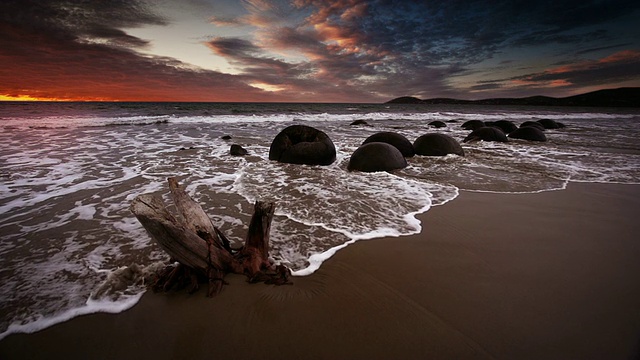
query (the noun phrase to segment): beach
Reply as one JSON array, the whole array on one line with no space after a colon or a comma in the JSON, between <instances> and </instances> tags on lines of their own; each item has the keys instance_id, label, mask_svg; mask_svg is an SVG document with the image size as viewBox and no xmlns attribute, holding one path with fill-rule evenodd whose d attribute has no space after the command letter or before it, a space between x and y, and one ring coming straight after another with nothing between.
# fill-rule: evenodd
<instances>
[{"instance_id":1,"label":"beach","mask_svg":"<svg viewBox=\"0 0 640 360\"><path fill-rule=\"evenodd\" d=\"M13 334L0 341L0 358L5 359L135 359L220 358L243 359L301 358L308 359L483 359L630 359L639 356L640 322L640 243L637 239L640 228L636 216L640 211L640 185L572 183L565 190L526 194L503 194L462 191L457 199L418 216L423 230L417 235L361 241L338 252L311 276L293 278L293 286L249 285L242 276L226 276L229 283L216 298L206 298L204 290L191 295L183 293L162 294L147 292L136 306L120 314L94 314L78 317L33 334Z\"/></svg>"}]
</instances>

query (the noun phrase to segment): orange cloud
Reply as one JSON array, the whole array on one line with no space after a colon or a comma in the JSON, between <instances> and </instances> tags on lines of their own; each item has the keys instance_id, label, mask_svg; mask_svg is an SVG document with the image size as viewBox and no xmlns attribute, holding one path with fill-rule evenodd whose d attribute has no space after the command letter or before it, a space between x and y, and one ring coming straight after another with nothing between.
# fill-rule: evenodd
<instances>
[{"instance_id":1,"label":"orange cloud","mask_svg":"<svg viewBox=\"0 0 640 360\"><path fill-rule=\"evenodd\" d=\"M632 50L623 50L608 56L601 59L580 61L576 63L551 68L542 72L527 75L509 79L509 83L514 86L533 88L557 88L573 86L591 86L601 84L607 84L632 80L638 77L637 69L640 64L640 51Z\"/></svg>"},{"instance_id":2,"label":"orange cloud","mask_svg":"<svg viewBox=\"0 0 640 360\"><path fill-rule=\"evenodd\" d=\"M598 60L590 60L584 61L574 64L562 66L547 70L546 73L551 74L560 74L586 70L609 64L623 63L631 61L640 61L640 51L632 50L624 50Z\"/></svg>"},{"instance_id":3,"label":"orange cloud","mask_svg":"<svg viewBox=\"0 0 640 360\"><path fill-rule=\"evenodd\" d=\"M632 50L624 50L613 54L600 60L599 59L599 63L613 63L617 62L636 61L640 59L640 51Z\"/></svg>"}]
</instances>

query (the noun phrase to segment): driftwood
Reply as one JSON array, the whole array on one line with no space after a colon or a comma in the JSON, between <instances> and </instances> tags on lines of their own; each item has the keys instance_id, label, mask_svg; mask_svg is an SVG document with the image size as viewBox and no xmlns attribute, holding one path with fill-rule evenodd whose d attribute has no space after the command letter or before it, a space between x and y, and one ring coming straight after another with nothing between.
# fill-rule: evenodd
<instances>
[{"instance_id":1,"label":"driftwood","mask_svg":"<svg viewBox=\"0 0 640 360\"><path fill-rule=\"evenodd\" d=\"M228 273L245 274L250 282L263 282L276 285L289 284L290 269L282 265L273 266L268 257L270 227L276 204L256 201L244 246L239 249L233 249L225 235L215 227L200 205L193 200L179 185L175 178L168 179L172 199L180 216L171 215L159 195L143 194L135 198L131 205L131 210L150 235L179 265L169 266L157 274L157 279L153 285L154 289L166 291L174 287L181 288L189 286L189 292L197 291L201 282L208 282L208 296L212 296L220 292L224 283L224 276Z\"/></svg>"}]
</instances>

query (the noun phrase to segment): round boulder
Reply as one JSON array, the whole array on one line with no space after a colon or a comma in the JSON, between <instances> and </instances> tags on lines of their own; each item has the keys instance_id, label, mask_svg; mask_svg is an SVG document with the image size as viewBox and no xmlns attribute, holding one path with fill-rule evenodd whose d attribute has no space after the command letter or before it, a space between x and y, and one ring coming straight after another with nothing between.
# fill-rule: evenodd
<instances>
[{"instance_id":1,"label":"round boulder","mask_svg":"<svg viewBox=\"0 0 640 360\"><path fill-rule=\"evenodd\" d=\"M450 154L455 154L460 156L464 156L464 151L459 143L455 139L448 135L437 133L429 133L419 137L415 140L413 145L417 155L432 156L444 156Z\"/></svg>"},{"instance_id":2,"label":"round boulder","mask_svg":"<svg viewBox=\"0 0 640 360\"><path fill-rule=\"evenodd\" d=\"M248 154L248 151L241 146L236 144L232 144L230 148L230 154L234 156L243 156Z\"/></svg>"},{"instance_id":3,"label":"round boulder","mask_svg":"<svg viewBox=\"0 0 640 360\"><path fill-rule=\"evenodd\" d=\"M404 157L413 157L415 154L414 148L410 141L407 138L400 134L392 132L379 132L368 137L363 143L364 144L375 142L380 142L389 144L397 148L401 152Z\"/></svg>"},{"instance_id":4,"label":"round boulder","mask_svg":"<svg viewBox=\"0 0 640 360\"><path fill-rule=\"evenodd\" d=\"M269 154L269 159L285 163L315 165L330 165L336 160L336 150L334 145L330 138L323 132L310 126L302 125L292 125L282 130L274 139L271 144Z\"/></svg>"},{"instance_id":5,"label":"round boulder","mask_svg":"<svg viewBox=\"0 0 640 360\"><path fill-rule=\"evenodd\" d=\"M367 122L367 121L361 119L357 119L359 120L356 120L349 124L352 126L364 125L366 126L370 125Z\"/></svg>"},{"instance_id":6,"label":"round boulder","mask_svg":"<svg viewBox=\"0 0 640 360\"><path fill-rule=\"evenodd\" d=\"M437 128L442 128L447 126L447 124L445 122L437 120L433 121L432 121L427 125Z\"/></svg>"},{"instance_id":7,"label":"round boulder","mask_svg":"<svg viewBox=\"0 0 640 360\"><path fill-rule=\"evenodd\" d=\"M500 128L506 134L510 133L518 128L513 122L506 120L499 120L494 122L490 125Z\"/></svg>"},{"instance_id":8,"label":"round boulder","mask_svg":"<svg viewBox=\"0 0 640 360\"><path fill-rule=\"evenodd\" d=\"M526 126L517 129L514 131L508 134L508 137L516 139L520 139L532 141L538 141L543 142L548 141L543 131L533 126Z\"/></svg>"},{"instance_id":9,"label":"round boulder","mask_svg":"<svg viewBox=\"0 0 640 360\"><path fill-rule=\"evenodd\" d=\"M407 166L407 161L400 151L395 147L387 143L379 142L369 142L359 147L351 156L348 166L348 170L351 171L356 170L366 172L388 171L403 168Z\"/></svg>"},{"instance_id":10,"label":"round boulder","mask_svg":"<svg viewBox=\"0 0 640 360\"><path fill-rule=\"evenodd\" d=\"M561 125L554 120L550 119L541 119L536 122L540 123L545 129L558 129L562 127L564 127L565 126Z\"/></svg>"},{"instance_id":11,"label":"round boulder","mask_svg":"<svg viewBox=\"0 0 640 360\"><path fill-rule=\"evenodd\" d=\"M491 126L489 127L483 127L473 131L463 140L464 143L472 141L476 141L481 140L485 141L508 142L508 139L505 134L501 129L496 127Z\"/></svg>"},{"instance_id":12,"label":"round boulder","mask_svg":"<svg viewBox=\"0 0 640 360\"><path fill-rule=\"evenodd\" d=\"M535 127L541 130L542 131L546 130L545 129L543 125L536 121L524 121L520 126L520 128L527 127Z\"/></svg>"},{"instance_id":13,"label":"round boulder","mask_svg":"<svg viewBox=\"0 0 640 360\"><path fill-rule=\"evenodd\" d=\"M471 120L464 122L460 127L466 130L475 130L477 129L485 126L485 124L483 121L479 120Z\"/></svg>"}]
</instances>

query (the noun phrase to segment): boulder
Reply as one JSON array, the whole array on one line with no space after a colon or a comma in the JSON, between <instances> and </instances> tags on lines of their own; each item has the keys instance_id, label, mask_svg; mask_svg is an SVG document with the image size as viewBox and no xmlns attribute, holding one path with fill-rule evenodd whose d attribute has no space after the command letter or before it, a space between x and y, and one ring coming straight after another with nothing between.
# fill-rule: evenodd
<instances>
[{"instance_id":1,"label":"boulder","mask_svg":"<svg viewBox=\"0 0 640 360\"><path fill-rule=\"evenodd\" d=\"M535 127L543 131L545 130L544 126L538 122L536 121L524 121L520 126L520 128L525 127Z\"/></svg>"},{"instance_id":2,"label":"boulder","mask_svg":"<svg viewBox=\"0 0 640 360\"><path fill-rule=\"evenodd\" d=\"M427 125L437 128L442 128L447 126L447 124L445 122L437 120L433 121L432 121Z\"/></svg>"},{"instance_id":3,"label":"boulder","mask_svg":"<svg viewBox=\"0 0 640 360\"><path fill-rule=\"evenodd\" d=\"M394 146L390 144L382 142L369 142L359 147L351 156L348 166L348 170L351 171L356 170L366 172L388 171L403 168L407 166L407 161L401 152Z\"/></svg>"},{"instance_id":4,"label":"boulder","mask_svg":"<svg viewBox=\"0 0 640 360\"><path fill-rule=\"evenodd\" d=\"M394 146L401 152L404 157L411 157L415 155L415 152L412 144L407 138L400 134L392 132L379 132L368 137L363 143L364 144L374 142L380 142L387 143Z\"/></svg>"},{"instance_id":5,"label":"boulder","mask_svg":"<svg viewBox=\"0 0 640 360\"><path fill-rule=\"evenodd\" d=\"M492 122L491 126L494 126L500 128L506 134L510 133L518 128L513 122L506 120L497 120L499 121Z\"/></svg>"},{"instance_id":6,"label":"boulder","mask_svg":"<svg viewBox=\"0 0 640 360\"><path fill-rule=\"evenodd\" d=\"M485 126L485 124L483 121L479 120L471 120L464 122L460 127L466 130L475 130L477 129Z\"/></svg>"},{"instance_id":7,"label":"boulder","mask_svg":"<svg viewBox=\"0 0 640 360\"><path fill-rule=\"evenodd\" d=\"M432 156L444 156L450 154L455 154L460 156L464 156L464 151L459 143L455 139L448 135L437 133L430 133L418 137L414 142L413 146L417 155Z\"/></svg>"},{"instance_id":8,"label":"boulder","mask_svg":"<svg viewBox=\"0 0 640 360\"><path fill-rule=\"evenodd\" d=\"M561 125L554 120L550 119L541 119L536 122L540 123L545 129L558 129L562 127L564 127L564 125Z\"/></svg>"},{"instance_id":9,"label":"boulder","mask_svg":"<svg viewBox=\"0 0 640 360\"><path fill-rule=\"evenodd\" d=\"M248 151L241 146L236 144L232 144L230 148L230 154L236 156L243 156L248 154Z\"/></svg>"},{"instance_id":10,"label":"boulder","mask_svg":"<svg viewBox=\"0 0 640 360\"><path fill-rule=\"evenodd\" d=\"M315 165L330 165L336 160L336 150L333 143L326 133L312 127L304 125L291 125L280 132L274 139L271 144L269 154L269 159L285 163Z\"/></svg>"},{"instance_id":11,"label":"boulder","mask_svg":"<svg viewBox=\"0 0 640 360\"><path fill-rule=\"evenodd\" d=\"M500 128L490 126L488 127L483 127L473 131L463 140L464 143L472 141L476 141L481 140L485 141L508 142L508 139L505 134Z\"/></svg>"},{"instance_id":12,"label":"boulder","mask_svg":"<svg viewBox=\"0 0 640 360\"><path fill-rule=\"evenodd\" d=\"M521 127L512 132L508 134L508 137L516 139L520 139L532 141L538 141L542 142L547 141L547 139L543 131L538 128L534 126L524 126L526 127Z\"/></svg>"},{"instance_id":13,"label":"boulder","mask_svg":"<svg viewBox=\"0 0 640 360\"><path fill-rule=\"evenodd\" d=\"M360 120L356 120L349 124L352 126L363 125L367 126L369 125L365 120L359 119Z\"/></svg>"}]
</instances>

